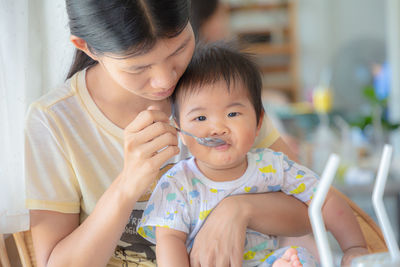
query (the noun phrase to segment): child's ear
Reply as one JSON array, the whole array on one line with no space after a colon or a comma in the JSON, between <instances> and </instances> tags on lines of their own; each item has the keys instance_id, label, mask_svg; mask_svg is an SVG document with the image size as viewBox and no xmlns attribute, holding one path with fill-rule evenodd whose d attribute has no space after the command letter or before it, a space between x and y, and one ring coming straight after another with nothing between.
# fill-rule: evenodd
<instances>
[{"instance_id":1,"label":"child's ear","mask_svg":"<svg viewBox=\"0 0 400 267\"><path fill-rule=\"evenodd\" d=\"M256 135L257 137L260 131L262 126L264 115L265 114L263 109L262 112L261 112L257 127L256 131Z\"/></svg>"}]
</instances>

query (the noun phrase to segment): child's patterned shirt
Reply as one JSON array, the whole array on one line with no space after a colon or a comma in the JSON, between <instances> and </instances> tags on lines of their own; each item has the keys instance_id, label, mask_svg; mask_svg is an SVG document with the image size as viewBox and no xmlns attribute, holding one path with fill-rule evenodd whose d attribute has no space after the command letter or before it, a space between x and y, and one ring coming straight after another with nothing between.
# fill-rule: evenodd
<instances>
[{"instance_id":1,"label":"child's patterned shirt","mask_svg":"<svg viewBox=\"0 0 400 267\"><path fill-rule=\"evenodd\" d=\"M179 162L161 178L151 196L138 227L139 234L155 244L155 226L166 227L178 230L187 233L186 247L189 253L196 235L209 214L217 205L220 201L229 196L234 195L252 193L262 193L274 191L280 191L293 196L304 202L311 200L318 184L318 176L309 169L290 160L284 154L267 149L254 149L247 154L248 166L245 172L241 177L231 181L217 182L210 180L201 173L196 164L194 157ZM266 260L269 253L278 248L276 237L266 235L247 229L244 259L244 265L254 266Z\"/></svg>"}]
</instances>

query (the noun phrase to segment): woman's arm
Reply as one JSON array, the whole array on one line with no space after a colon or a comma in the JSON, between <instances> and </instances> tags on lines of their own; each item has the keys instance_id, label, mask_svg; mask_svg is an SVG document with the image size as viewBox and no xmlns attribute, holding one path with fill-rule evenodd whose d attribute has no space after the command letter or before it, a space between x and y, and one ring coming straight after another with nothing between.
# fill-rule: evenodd
<instances>
[{"instance_id":1,"label":"woman's arm","mask_svg":"<svg viewBox=\"0 0 400 267\"><path fill-rule=\"evenodd\" d=\"M31 211L31 228L36 257L38 266L105 266L109 260L123 231L133 207L134 202L124 200L118 192L117 186L115 182L108 191L101 198L92 214L79 226L79 214L68 214L51 211L37 210Z\"/></svg>"},{"instance_id":2,"label":"woman's arm","mask_svg":"<svg viewBox=\"0 0 400 267\"><path fill-rule=\"evenodd\" d=\"M160 227L156 227L156 238L157 242L156 247L157 265L160 267L177 267L175 266L184 267L189 267L189 259L187 251L185 244L187 236L185 233L172 229Z\"/></svg>"},{"instance_id":3,"label":"woman's arm","mask_svg":"<svg viewBox=\"0 0 400 267\"><path fill-rule=\"evenodd\" d=\"M306 205L298 200L281 192L273 192L264 194L254 194L238 195L229 197L220 202L218 205L208 217L205 223L197 235L190 256L191 266L213 266L219 261L223 261L231 264L231 266L241 266L243 259L243 250L246 228L250 228L256 231L266 234L299 236L311 232L311 228L308 217Z\"/></svg>"},{"instance_id":4,"label":"woman's arm","mask_svg":"<svg viewBox=\"0 0 400 267\"><path fill-rule=\"evenodd\" d=\"M292 160L298 162L298 156L294 153L283 139L282 137L279 137L269 148L275 151L279 151L285 154Z\"/></svg>"},{"instance_id":5,"label":"woman's arm","mask_svg":"<svg viewBox=\"0 0 400 267\"><path fill-rule=\"evenodd\" d=\"M163 112L156 110L147 110L140 113L136 118L124 131L124 167L121 173L99 199L93 211L80 226L78 214L64 214L56 212L40 211L32 211L32 219L31 224L35 250L39 266L105 266L111 257L124 229L136 202L139 198L156 178L160 168L167 160L179 152L176 130L169 123L169 118Z\"/></svg>"},{"instance_id":6,"label":"woman's arm","mask_svg":"<svg viewBox=\"0 0 400 267\"><path fill-rule=\"evenodd\" d=\"M246 195L241 195L233 201L240 202L248 210L249 214L243 214L250 219L248 224L248 228L250 228L261 233L279 236L301 236L309 233L312 231L307 211L307 205L291 196L285 194L281 192L272 192L265 194L255 194L246 199Z\"/></svg>"}]
</instances>

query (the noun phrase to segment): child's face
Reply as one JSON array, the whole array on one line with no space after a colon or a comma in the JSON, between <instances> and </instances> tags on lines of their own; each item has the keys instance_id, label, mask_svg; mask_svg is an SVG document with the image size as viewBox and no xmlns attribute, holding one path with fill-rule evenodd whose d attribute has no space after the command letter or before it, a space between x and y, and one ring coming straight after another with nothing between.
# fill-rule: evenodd
<instances>
[{"instance_id":1,"label":"child's face","mask_svg":"<svg viewBox=\"0 0 400 267\"><path fill-rule=\"evenodd\" d=\"M243 88L241 82L230 83L231 89L228 93L226 82L222 80L216 83L204 86L198 92L190 93L182 98L179 103L180 107L180 125L182 129L200 137L215 137L223 139L227 144L216 147L208 147L198 144L193 138L180 134L183 141L187 146L190 151L196 158L198 164L205 164L209 167L217 169L231 168L242 163L246 160L246 153L250 150L259 131L261 123L257 127L257 122L255 110L247 95L247 90Z\"/></svg>"}]
</instances>

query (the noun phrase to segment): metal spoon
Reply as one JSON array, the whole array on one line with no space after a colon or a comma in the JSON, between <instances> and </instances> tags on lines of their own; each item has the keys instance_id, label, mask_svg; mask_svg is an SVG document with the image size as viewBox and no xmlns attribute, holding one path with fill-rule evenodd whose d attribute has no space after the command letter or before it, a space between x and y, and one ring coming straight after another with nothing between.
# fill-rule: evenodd
<instances>
[{"instance_id":1,"label":"metal spoon","mask_svg":"<svg viewBox=\"0 0 400 267\"><path fill-rule=\"evenodd\" d=\"M226 144L227 143L223 140L218 138L208 137L198 137L194 135L179 128L175 127L177 131L178 131L189 136L193 137L199 144L210 147L214 147Z\"/></svg>"}]
</instances>

